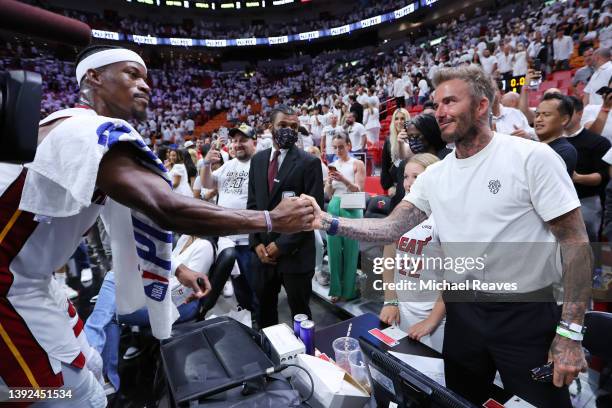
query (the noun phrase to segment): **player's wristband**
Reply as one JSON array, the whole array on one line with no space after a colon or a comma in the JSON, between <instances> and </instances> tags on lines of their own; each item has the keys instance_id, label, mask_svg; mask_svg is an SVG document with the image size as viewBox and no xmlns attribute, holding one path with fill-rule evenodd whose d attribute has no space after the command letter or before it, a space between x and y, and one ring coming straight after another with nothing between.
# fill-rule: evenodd
<instances>
[{"instance_id":1,"label":"player's wristband","mask_svg":"<svg viewBox=\"0 0 612 408\"><path fill-rule=\"evenodd\" d=\"M204 166L208 166L211 165L211 162L206 160L203 160L203 164Z\"/></svg>"},{"instance_id":2,"label":"player's wristband","mask_svg":"<svg viewBox=\"0 0 612 408\"><path fill-rule=\"evenodd\" d=\"M392 300L389 300L384 302L384 306L399 306L399 301L396 299Z\"/></svg>"},{"instance_id":3,"label":"player's wristband","mask_svg":"<svg viewBox=\"0 0 612 408\"><path fill-rule=\"evenodd\" d=\"M575 341L582 341L584 336L580 333L573 332L561 326L557 326L556 333L561 336Z\"/></svg>"},{"instance_id":4,"label":"player's wristband","mask_svg":"<svg viewBox=\"0 0 612 408\"><path fill-rule=\"evenodd\" d=\"M268 233L272 232L272 224L270 215L268 210L264 210L264 214L266 223L267 231Z\"/></svg>"},{"instance_id":5,"label":"player's wristband","mask_svg":"<svg viewBox=\"0 0 612 408\"><path fill-rule=\"evenodd\" d=\"M331 221L330 225L326 232L328 235L333 236L337 234L339 226L339 220L337 217L333 217Z\"/></svg>"}]
</instances>

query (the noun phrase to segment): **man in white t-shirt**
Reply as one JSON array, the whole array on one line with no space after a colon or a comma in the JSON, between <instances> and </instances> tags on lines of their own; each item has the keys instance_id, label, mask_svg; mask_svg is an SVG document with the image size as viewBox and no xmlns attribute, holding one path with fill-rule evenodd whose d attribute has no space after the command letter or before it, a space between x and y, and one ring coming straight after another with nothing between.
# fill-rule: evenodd
<instances>
[{"instance_id":1,"label":"man in white t-shirt","mask_svg":"<svg viewBox=\"0 0 612 408\"><path fill-rule=\"evenodd\" d=\"M584 89L584 93L583 102L585 107L591 104L595 105L604 103L601 95L597 94L597 91L601 88L607 85L612 77L612 62L610 62L611 53L609 48L600 48L593 52L592 60L594 65L595 70Z\"/></svg>"},{"instance_id":2,"label":"man in white t-shirt","mask_svg":"<svg viewBox=\"0 0 612 408\"><path fill-rule=\"evenodd\" d=\"M298 118L300 125L307 129L309 132L310 130L311 124L311 120L309 115L308 114L308 108L306 107L302 107L301 110L301 114Z\"/></svg>"},{"instance_id":3,"label":"man in white t-shirt","mask_svg":"<svg viewBox=\"0 0 612 408\"><path fill-rule=\"evenodd\" d=\"M357 102L358 102L362 105L369 103L369 97L366 91L363 87L360 87L358 91Z\"/></svg>"},{"instance_id":4,"label":"man in white t-shirt","mask_svg":"<svg viewBox=\"0 0 612 408\"><path fill-rule=\"evenodd\" d=\"M503 50L496 55L496 57L498 64L498 71L501 79L509 82L512 76L512 71L514 55L510 52L512 47L508 44L503 46Z\"/></svg>"},{"instance_id":5,"label":"man in white t-shirt","mask_svg":"<svg viewBox=\"0 0 612 408\"><path fill-rule=\"evenodd\" d=\"M200 172L202 188L217 189L218 193L218 205L225 208L238 209L246 209L248 196L249 173L251 158L256 152L255 142L256 138L256 133L254 129L243 122L239 127L230 129L229 134L235 153L235 158L225 162L222 166L215 171L211 171L211 165L220 161L221 157L219 150L210 149L204 159L204 164ZM240 306L255 312L256 300L254 289L254 279L251 268L251 253L248 234L227 236L234 242L236 255L241 274L232 278L236 298Z\"/></svg>"},{"instance_id":6,"label":"man in white t-shirt","mask_svg":"<svg viewBox=\"0 0 612 408\"><path fill-rule=\"evenodd\" d=\"M403 108L405 105L405 86L406 86L404 78L398 76L393 83L393 95L395 98L397 108Z\"/></svg>"},{"instance_id":7,"label":"man in white t-shirt","mask_svg":"<svg viewBox=\"0 0 612 408\"><path fill-rule=\"evenodd\" d=\"M535 138L535 131L530 127L526 117L520 110L502 105L501 102L502 97L501 92L495 83L496 93L492 108L492 129L500 133L531 139Z\"/></svg>"},{"instance_id":8,"label":"man in white t-shirt","mask_svg":"<svg viewBox=\"0 0 612 408\"><path fill-rule=\"evenodd\" d=\"M496 57L490 54L490 51L486 48L482 53L480 57L480 62L486 74L491 75L496 75L498 62Z\"/></svg>"},{"instance_id":9,"label":"man in white t-shirt","mask_svg":"<svg viewBox=\"0 0 612 408\"><path fill-rule=\"evenodd\" d=\"M329 117L331 114L329 106L330 105L324 104L321 107L321 113L318 118L320 123L322 126L326 126L329 122Z\"/></svg>"},{"instance_id":10,"label":"man in white t-shirt","mask_svg":"<svg viewBox=\"0 0 612 408\"><path fill-rule=\"evenodd\" d=\"M352 145L351 153L355 154L360 153L365 153L366 149L365 148L367 138L366 137L367 132L364 126L360 123L356 121L356 116L354 112L349 112L346 119L345 130L348 134Z\"/></svg>"},{"instance_id":11,"label":"man in white t-shirt","mask_svg":"<svg viewBox=\"0 0 612 408\"><path fill-rule=\"evenodd\" d=\"M193 119L192 118L188 118L185 122L185 128L187 135L191 136L192 135L193 135L195 128L195 123Z\"/></svg>"},{"instance_id":12,"label":"man in white t-shirt","mask_svg":"<svg viewBox=\"0 0 612 408\"><path fill-rule=\"evenodd\" d=\"M449 287L450 282L442 281L447 312L444 345L446 386L478 404L489 398L488 389L498 370L506 390L539 407L571 407L568 388L580 371L587 368L581 343L584 315L590 292L592 257L577 195L561 159L547 145L492 132L489 123L494 92L490 77L478 66L472 66L443 69L434 76L436 115L444 141L455 144L454 153L428 167L418 178L405 198L386 219L369 219L355 220L333 217L317 209L313 228L324 229L331 235L339 234L357 240L390 243L434 213L439 236L446 257L467 262L465 255L478 254L485 268L475 267L463 274L449 266L444 277L456 283L463 279L464 286ZM558 243L563 257L564 303L561 315L553 294L553 285L559 278ZM554 362L553 385L532 380L529 370L546 364L549 360ZM479 279L494 283L495 287L465 287L466 282L475 285ZM448 302L457 297L462 302Z\"/></svg>"},{"instance_id":13,"label":"man in white t-shirt","mask_svg":"<svg viewBox=\"0 0 612 408\"><path fill-rule=\"evenodd\" d=\"M612 107L612 93L608 93L605 97L603 104L585 106L582 118L581 119L581 125L588 129L592 132L603 136L612 141L612 116L609 112ZM608 86L612 85L612 78L611 76Z\"/></svg>"},{"instance_id":14,"label":"man in white t-shirt","mask_svg":"<svg viewBox=\"0 0 612 408\"><path fill-rule=\"evenodd\" d=\"M564 31L562 29L558 29L557 32L556 37L553 41L553 52L555 64L555 70L569 70L569 60L573 52L574 43L570 36L564 35Z\"/></svg>"},{"instance_id":15,"label":"man in white t-shirt","mask_svg":"<svg viewBox=\"0 0 612 408\"><path fill-rule=\"evenodd\" d=\"M316 106L310 110L310 132L316 145L320 141L321 135L321 131L324 126L321 121L321 118L319 114L319 110Z\"/></svg>"},{"instance_id":16,"label":"man in white t-shirt","mask_svg":"<svg viewBox=\"0 0 612 408\"><path fill-rule=\"evenodd\" d=\"M320 143L321 150L325 155L327 163L332 163L335 159L335 151L334 147L332 143L333 138L338 132L343 132L343 128L337 124L338 118L334 113L330 117L330 123L326 126L325 126L321 132L321 145Z\"/></svg>"},{"instance_id":17,"label":"man in white t-shirt","mask_svg":"<svg viewBox=\"0 0 612 408\"><path fill-rule=\"evenodd\" d=\"M425 78L423 77L419 74L417 74L417 78L418 82L417 84L418 88L418 97L417 102L420 106L421 105L425 103L429 94L429 86Z\"/></svg>"}]
</instances>

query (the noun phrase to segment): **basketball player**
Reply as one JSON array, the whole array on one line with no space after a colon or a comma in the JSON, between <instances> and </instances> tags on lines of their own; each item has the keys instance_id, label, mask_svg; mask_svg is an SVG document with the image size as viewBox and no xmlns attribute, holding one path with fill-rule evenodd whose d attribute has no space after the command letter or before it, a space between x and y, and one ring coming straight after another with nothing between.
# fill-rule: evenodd
<instances>
[{"instance_id":1,"label":"basketball player","mask_svg":"<svg viewBox=\"0 0 612 408\"><path fill-rule=\"evenodd\" d=\"M25 166L0 164L0 387L49 387L70 390L72 397L49 401L50 406L104 407L106 403L104 392L88 367L89 346L76 339L82 330L82 323L71 324L76 311L58 292L51 272L66 263L83 236L94 223L102 210L106 196L152 220L153 224L141 226L152 237L167 238L166 230L195 235L221 235L264 231L295 232L308 228L313 219L311 203L297 198L285 200L270 212L224 209L202 201L175 194L165 178L165 169L126 120L145 118L150 94L145 63L136 52L117 47L93 46L86 49L77 57L76 78L80 86L80 101L76 107L55 112L40 123L38 151L33 162ZM210 285L202 288L196 283L199 276L185 267L173 265L172 270L183 284L194 289L196 299L204 296ZM156 252L165 242L139 242L138 251L157 263ZM148 296L164 296L164 284L158 284ZM104 125L89 133L92 123ZM157 284L167 278L156 275ZM161 263L169 274L171 267Z\"/></svg>"}]
</instances>

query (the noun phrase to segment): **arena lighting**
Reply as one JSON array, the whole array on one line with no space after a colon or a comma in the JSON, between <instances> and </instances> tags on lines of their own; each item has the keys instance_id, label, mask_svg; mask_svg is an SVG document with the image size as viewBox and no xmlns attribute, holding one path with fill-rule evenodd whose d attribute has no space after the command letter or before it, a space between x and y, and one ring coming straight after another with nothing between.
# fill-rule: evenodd
<instances>
[{"instance_id":1,"label":"arena lighting","mask_svg":"<svg viewBox=\"0 0 612 408\"><path fill-rule=\"evenodd\" d=\"M260 5L259 1L247 1L245 4L245 5L247 8L256 7L260 7Z\"/></svg>"},{"instance_id":2,"label":"arena lighting","mask_svg":"<svg viewBox=\"0 0 612 408\"><path fill-rule=\"evenodd\" d=\"M276 6L283 5L292 3L296 0L273 0L272 3L273 6Z\"/></svg>"},{"instance_id":3,"label":"arena lighting","mask_svg":"<svg viewBox=\"0 0 612 408\"><path fill-rule=\"evenodd\" d=\"M185 47L212 47L217 48L228 47L262 45L276 45L299 41L310 41L316 39L347 34L355 31L372 27L380 24L393 22L415 12L426 1L431 4L440 0L418 0L398 9L385 14L375 16L356 22L328 29L312 31L289 35L263 38L209 39L155 37L148 35L125 35L120 33L98 30L93 30L92 37L120 41L127 41L139 44L180 46ZM192 2L196 8L216 9L216 2ZM239 2L227 1L219 3L219 7L225 9L238 8ZM183 0L165 0L165 4L177 6L183 6ZM245 3L245 7L256 7L256 5L249 6L249 3L258 3L265 8L265 0L259 1L249 1Z\"/></svg>"}]
</instances>

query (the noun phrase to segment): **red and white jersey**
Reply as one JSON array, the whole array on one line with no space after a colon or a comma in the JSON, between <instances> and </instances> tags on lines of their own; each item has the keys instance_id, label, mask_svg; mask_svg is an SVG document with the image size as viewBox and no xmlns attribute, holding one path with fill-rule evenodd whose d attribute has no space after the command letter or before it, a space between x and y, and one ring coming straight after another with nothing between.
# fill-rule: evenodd
<instances>
[{"instance_id":1,"label":"red and white jersey","mask_svg":"<svg viewBox=\"0 0 612 408\"><path fill-rule=\"evenodd\" d=\"M26 177L29 170L20 165L0 164L0 383L4 382L8 387L57 387L62 385L61 364L66 363L81 368L85 365L85 356L81 352L83 339L82 324L75 310L55 281L52 275L54 271L65 265L79 244L83 236L93 225L102 210L104 197L97 192L93 194L90 204L73 215L65 217L44 217L19 209L25 184L32 183L28 188L36 190L38 177ZM54 137L52 130L46 138Z\"/></svg>"},{"instance_id":2,"label":"red and white jersey","mask_svg":"<svg viewBox=\"0 0 612 408\"><path fill-rule=\"evenodd\" d=\"M27 170L21 166L0 164L0 330L2 340L0 344L0 377L9 386L61 386L61 362L83 368L85 361L77 336L82 332L82 325L72 305L68 302L52 276L53 271L66 264L87 231L92 226L102 209L101 205L93 204L78 214L70 217L37 221L34 214L18 209Z\"/></svg>"},{"instance_id":3,"label":"red and white jersey","mask_svg":"<svg viewBox=\"0 0 612 408\"><path fill-rule=\"evenodd\" d=\"M433 258L441 256L440 244L433 216L430 217L404 234L396 243L396 266L395 274L396 292L400 303L409 303L413 307L420 310L432 310L438 293L420 289L420 280L435 279L435 271L432 266L435 262L428 262ZM410 287L404 282L412 282Z\"/></svg>"}]
</instances>

